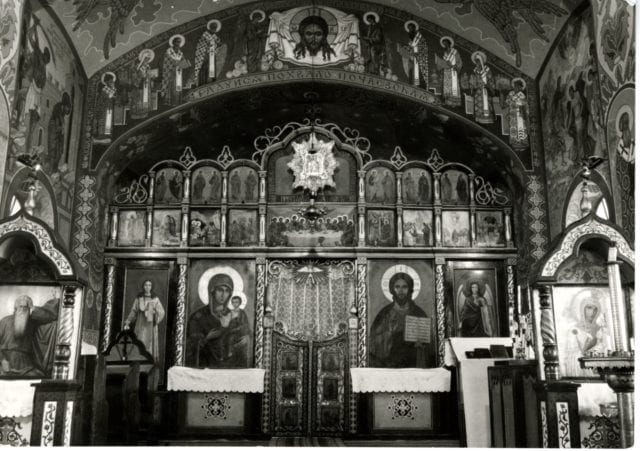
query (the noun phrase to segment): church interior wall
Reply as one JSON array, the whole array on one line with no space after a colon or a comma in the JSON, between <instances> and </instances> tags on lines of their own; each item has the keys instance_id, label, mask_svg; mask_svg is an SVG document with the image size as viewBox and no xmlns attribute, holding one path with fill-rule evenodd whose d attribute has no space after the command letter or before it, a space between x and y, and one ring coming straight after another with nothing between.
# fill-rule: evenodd
<instances>
[{"instance_id":1,"label":"church interior wall","mask_svg":"<svg viewBox=\"0 0 640 451\"><path fill-rule=\"evenodd\" d=\"M199 393L164 406L184 434L226 424L210 406L204 421L193 412L208 402L233 404L234 434L245 429L291 436L308 433L335 435L364 427L354 419L362 407L349 392L348 367L436 369L447 365L447 337L524 338L524 329L538 330L536 347L539 378L554 364L561 381L578 383L580 441L584 447L603 445L597 435L609 427L602 409L616 402L615 393L590 370L579 368L580 350L570 347L576 333L593 331L585 315L588 297L599 320L597 346L604 354L615 350L612 326L603 319L608 296L607 243L581 242L548 283L553 307L541 321L538 266L573 226L598 234L603 220L633 244L634 228L634 7L615 7L616 0L563 2L545 1L545 28L528 23L506 47L493 42L505 38L489 23L486 43L465 25L481 7L428 4L447 16L441 20L408 6L378 2L327 0L309 7L295 0L240 2L229 7L214 4L196 12L188 5L177 7L186 19L176 19L163 3L130 11L115 28L115 10L104 5L82 12L66 2L8 1L1 7L10 26L0 34L8 37L0 52L0 87L9 107L0 119L0 158L6 166L0 165L0 213L17 221L29 207L37 227L47 225L77 263L85 288L74 295L83 306L73 311L73 353L112 355L129 334L156 371L145 375L150 386L166 388L169 368L267 371L261 407L250 395L215 399ZM416 398L416 422L431 435L454 436L465 426L443 421L456 415L445 393ZM393 433L404 397L370 399L368 433ZM332 174L310 197L301 173L320 169ZM621 281L626 309L631 310L634 283L625 262ZM323 37L315 50L302 32L308 19ZM155 317L153 329L142 328L140 305ZM540 351L552 331L555 362ZM39 284L37 308L46 307L48 286ZM218 297L226 289L224 320L217 319ZM206 334L217 320L225 332L221 337ZM249 404L263 413L258 420L243 414ZM419 435L409 420L405 430ZM397 318L397 306L410 309ZM12 315L7 303L0 317ZM85 46L72 41L92 37ZM111 20L96 20L108 11Z\"/></svg>"}]
</instances>

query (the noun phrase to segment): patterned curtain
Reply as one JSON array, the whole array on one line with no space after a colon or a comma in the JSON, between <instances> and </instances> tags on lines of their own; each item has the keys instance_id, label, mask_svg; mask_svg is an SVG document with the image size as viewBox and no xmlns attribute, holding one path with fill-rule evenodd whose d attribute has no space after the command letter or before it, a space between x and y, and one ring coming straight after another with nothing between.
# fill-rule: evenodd
<instances>
[{"instance_id":1,"label":"patterned curtain","mask_svg":"<svg viewBox=\"0 0 640 451\"><path fill-rule=\"evenodd\" d=\"M277 260L269 263L268 290L269 303L272 307L277 328L281 329L285 334L295 339L326 339L339 335L346 330L349 311L355 304L355 292L354 263L350 261L324 260L312 261L285 261Z\"/></svg>"}]
</instances>

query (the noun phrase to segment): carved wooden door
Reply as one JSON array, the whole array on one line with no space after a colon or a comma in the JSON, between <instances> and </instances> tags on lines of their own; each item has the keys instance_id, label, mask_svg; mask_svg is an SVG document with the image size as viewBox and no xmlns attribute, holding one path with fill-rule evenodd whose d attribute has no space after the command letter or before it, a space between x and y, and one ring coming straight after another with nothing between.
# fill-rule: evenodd
<instances>
[{"instance_id":1,"label":"carved wooden door","mask_svg":"<svg viewBox=\"0 0 640 451\"><path fill-rule=\"evenodd\" d=\"M275 386L272 399L273 425L274 434L280 436L313 436L342 435L346 430L348 381L347 334L343 334L333 339L324 341L295 341L277 332L274 334L273 379Z\"/></svg>"},{"instance_id":2,"label":"carved wooden door","mask_svg":"<svg viewBox=\"0 0 640 451\"><path fill-rule=\"evenodd\" d=\"M349 352L347 326L349 311L355 301L354 264L349 261L273 261L269 263L268 295L274 314L275 323L272 348L271 379L274 383L271 402L272 421L271 426L274 436L316 436L341 435L347 431L348 407L348 384Z\"/></svg>"}]
</instances>

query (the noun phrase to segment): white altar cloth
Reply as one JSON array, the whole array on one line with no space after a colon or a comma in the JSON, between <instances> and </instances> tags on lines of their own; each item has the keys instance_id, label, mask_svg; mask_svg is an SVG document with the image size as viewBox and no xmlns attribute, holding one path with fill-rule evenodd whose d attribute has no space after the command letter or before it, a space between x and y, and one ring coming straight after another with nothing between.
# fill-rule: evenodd
<instances>
[{"instance_id":1,"label":"white altar cloth","mask_svg":"<svg viewBox=\"0 0 640 451\"><path fill-rule=\"evenodd\" d=\"M443 368L419 369L410 368L404 369L372 368L351 368L350 371L353 392L358 393L376 392L397 393L405 393L409 392L418 393L441 392L449 392L451 385L451 372Z\"/></svg>"},{"instance_id":2,"label":"white altar cloth","mask_svg":"<svg viewBox=\"0 0 640 451\"><path fill-rule=\"evenodd\" d=\"M207 392L264 393L264 380L265 370L252 368L246 369L199 369L175 366L168 369L168 375L167 390L172 391Z\"/></svg>"},{"instance_id":3,"label":"white altar cloth","mask_svg":"<svg viewBox=\"0 0 640 451\"><path fill-rule=\"evenodd\" d=\"M32 384L41 382L38 380L0 380L0 417L26 417L32 415L35 389Z\"/></svg>"}]
</instances>

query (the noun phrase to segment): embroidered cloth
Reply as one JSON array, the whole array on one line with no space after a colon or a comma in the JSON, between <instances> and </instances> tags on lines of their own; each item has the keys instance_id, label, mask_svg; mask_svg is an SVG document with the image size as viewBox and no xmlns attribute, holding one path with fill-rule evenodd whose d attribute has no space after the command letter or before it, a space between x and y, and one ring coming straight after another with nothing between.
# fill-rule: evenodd
<instances>
[{"instance_id":1,"label":"embroidered cloth","mask_svg":"<svg viewBox=\"0 0 640 451\"><path fill-rule=\"evenodd\" d=\"M412 369L414 368L403 369L370 368L350 368L351 375L352 387L353 392L361 393L374 392L401 393L411 392L418 393L441 392L449 392L451 384L451 372L443 368L421 369Z\"/></svg>"},{"instance_id":2,"label":"embroidered cloth","mask_svg":"<svg viewBox=\"0 0 640 451\"><path fill-rule=\"evenodd\" d=\"M17 380L13 381L5 380L0 380L0 417L26 417L32 414L35 389L32 384L40 382L40 380Z\"/></svg>"},{"instance_id":3,"label":"embroidered cloth","mask_svg":"<svg viewBox=\"0 0 640 451\"><path fill-rule=\"evenodd\" d=\"M209 392L262 393L264 390L264 378L265 370L252 368L246 369L199 369L173 366L168 371L168 377L167 390L172 391Z\"/></svg>"}]
</instances>

